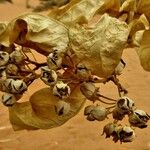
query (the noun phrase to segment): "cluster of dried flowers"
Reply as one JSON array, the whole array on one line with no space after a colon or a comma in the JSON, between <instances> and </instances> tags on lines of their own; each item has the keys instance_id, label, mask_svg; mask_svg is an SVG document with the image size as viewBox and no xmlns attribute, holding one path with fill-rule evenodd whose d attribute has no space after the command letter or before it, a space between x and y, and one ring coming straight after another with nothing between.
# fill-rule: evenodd
<instances>
[{"instance_id":1,"label":"cluster of dried flowers","mask_svg":"<svg viewBox=\"0 0 150 150\"><path fill-rule=\"evenodd\" d=\"M133 127L143 128L147 127L147 123L150 118L149 114L136 108L133 100L127 97L127 91L119 82L117 76L121 74L125 66L125 62L121 58L123 50L128 47L134 47L138 54L142 65L145 70L150 71L150 43L149 41L150 31L149 27L150 15L149 11L150 7L150 2L146 0L99 0L95 1L89 0L74 0L64 7L51 11L48 16L33 13L22 15L8 23L0 22L0 68L1 74L0 85L1 91L5 92L2 97L2 101L5 106L9 106L10 122L15 130L28 129L28 130L41 129L47 129L61 125L77 114L84 104L86 99L92 102L98 101L99 104L87 106L85 109L84 114L89 121L102 121L112 114L114 121L105 126L103 132L107 138L112 136L114 142L133 142L135 135ZM22 96L32 82L39 78L49 87L39 90L30 97L29 101L21 103L17 102ZM119 95L117 100L102 95L98 86L111 81L117 86ZM40 63L35 59L28 56L28 53L33 53L34 50L47 57L44 62ZM124 119L127 115L129 122L129 126L120 125L118 122ZM98 13L99 19L93 23L92 19Z\"/></svg>"}]
</instances>

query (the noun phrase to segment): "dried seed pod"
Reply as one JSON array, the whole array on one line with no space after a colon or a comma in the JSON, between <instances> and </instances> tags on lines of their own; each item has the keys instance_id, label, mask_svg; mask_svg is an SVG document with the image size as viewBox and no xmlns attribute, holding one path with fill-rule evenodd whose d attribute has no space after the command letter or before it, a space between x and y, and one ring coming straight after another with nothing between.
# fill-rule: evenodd
<instances>
[{"instance_id":1,"label":"dried seed pod","mask_svg":"<svg viewBox=\"0 0 150 150\"><path fill-rule=\"evenodd\" d=\"M20 64L25 60L25 56L23 54L21 50L16 50L14 51L10 54L10 58L11 62L15 63L16 64Z\"/></svg>"},{"instance_id":2,"label":"dried seed pod","mask_svg":"<svg viewBox=\"0 0 150 150\"><path fill-rule=\"evenodd\" d=\"M89 115L91 112L95 107L94 105L88 105L90 106L86 106L84 110L84 115Z\"/></svg>"},{"instance_id":3,"label":"dried seed pod","mask_svg":"<svg viewBox=\"0 0 150 150\"><path fill-rule=\"evenodd\" d=\"M80 85L80 89L83 95L88 99L92 101L94 101L98 99L98 94L97 96L98 90L93 83L89 82L85 82Z\"/></svg>"},{"instance_id":4,"label":"dried seed pod","mask_svg":"<svg viewBox=\"0 0 150 150\"><path fill-rule=\"evenodd\" d=\"M104 118L106 118L108 113L106 109L105 108L100 106L96 106L91 112L90 114L94 117L92 118L94 118L99 121L102 121L106 119Z\"/></svg>"},{"instance_id":5,"label":"dried seed pod","mask_svg":"<svg viewBox=\"0 0 150 150\"><path fill-rule=\"evenodd\" d=\"M92 114L90 114L85 118L89 121L95 121L96 120Z\"/></svg>"},{"instance_id":6,"label":"dried seed pod","mask_svg":"<svg viewBox=\"0 0 150 150\"><path fill-rule=\"evenodd\" d=\"M61 81L58 81L55 85L53 89L53 93L54 95L60 97L58 98L64 99L68 97L69 97L69 96L71 92L70 87L66 84Z\"/></svg>"},{"instance_id":7,"label":"dried seed pod","mask_svg":"<svg viewBox=\"0 0 150 150\"><path fill-rule=\"evenodd\" d=\"M17 94L21 94L27 90L27 86L25 82L21 80L7 79L6 79L4 83L5 91L6 91L10 93Z\"/></svg>"},{"instance_id":8,"label":"dried seed pod","mask_svg":"<svg viewBox=\"0 0 150 150\"><path fill-rule=\"evenodd\" d=\"M114 131L115 133L116 124L112 123L108 123L108 124L104 126L102 135L106 134L106 138L110 138L108 137L113 136Z\"/></svg>"},{"instance_id":9,"label":"dried seed pod","mask_svg":"<svg viewBox=\"0 0 150 150\"><path fill-rule=\"evenodd\" d=\"M116 107L119 109L120 113L121 111L127 113L133 110L134 105L134 101L131 99L125 96L121 98L117 101Z\"/></svg>"},{"instance_id":10,"label":"dried seed pod","mask_svg":"<svg viewBox=\"0 0 150 150\"><path fill-rule=\"evenodd\" d=\"M141 110L138 110L138 109L134 111L132 111L134 112L129 115L129 123L133 126L141 128L146 128L147 126L147 122L149 121L150 117L145 111Z\"/></svg>"},{"instance_id":11,"label":"dried seed pod","mask_svg":"<svg viewBox=\"0 0 150 150\"><path fill-rule=\"evenodd\" d=\"M90 76L91 76L91 74L90 70L86 68L86 66L82 64L78 64L76 69L75 72L75 76L78 80L83 81L88 81Z\"/></svg>"},{"instance_id":12,"label":"dried seed pod","mask_svg":"<svg viewBox=\"0 0 150 150\"><path fill-rule=\"evenodd\" d=\"M126 113L121 111L119 110L121 109L115 108L114 108L112 112L113 119L117 120L121 120L125 117Z\"/></svg>"},{"instance_id":13,"label":"dried seed pod","mask_svg":"<svg viewBox=\"0 0 150 150\"><path fill-rule=\"evenodd\" d=\"M12 93L20 94L26 91L27 90L27 86L25 82L22 80L14 80L11 85L12 85Z\"/></svg>"},{"instance_id":14,"label":"dried seed pod","mask_svg":"<svg viewBox=\"0 0 150 150\"><path fill-rule=\"evenodd\" d=\"M6 78L7 75L6 74L6 69L5 71L6 67L5 66L1 66L0 69L0 79L2 80L6 80L7 76Z\"/></svg>"},{"instance_id":15,"label":"dried seed pod","mask_svg":"<svg viewBox=\"0 0 150 150\"><path fill-rule=\"evenodd\" d=\"M61 51L55 50L53 52L48 55L47 59L47 63L49 68L55 70L60 67L61 67L62 62L63 54Z\"/></svg>"},{"instance_id":16,"label":"dried seed pod","mask_svg":"<svg viewBox=\"0 0 150 150\"><path fill-rule=\"evenodd\" d=\"M57 115L60 116L68 114L70 110L70 104L64 101L60 100L60 102L59 100L55 106L55 110Z\"/></svg>"},{"instance_id":17,"label":"dried seed pod","mask_svg":"<svg viewBox=\"0 0 150 150\"><path fill-rule=\"evenodd\" d=\"M49 66L44 66L46 67L42 67L41 70L41 79L45 84L50 86L55 84L57 80L57 75L55 71L53 70L51 70L47 67Z\"/></svg>"},{"instance_id":18,"label":"dried seed pod","mask_svg":"<svg viewBox=\"0 0 150 150\"><path fill-rule=\"evenodd\" d=\"M8 107L13 106L16 102L17 101L15 96L14 95L9 93L5 93L2 97L2 102L4 105Z\"/></svg>"},{"instance_id":19,"label":"dried seed pod","mask_svg":"<svg viewBox=\"0 0 150 150\"><path fill-rule=\"evenodd\" d=\"M14 64L8 64L6 67L6 73L10 75L17 75L18 74L18 70L19 70L17 66Z\"/></svg>"},{"instance_id":20,"label":"dried seed pod","mask_svg":"<svg viewBox=\"0 0 150 150\"><path fill-rule=\"evenodd\" d=\"M126 64L123 60L122 58L119 63L115 69L114 74L117 75L121 75L124 68L125 68Z\"/></svg>"},{"instance_id":21,"label":"dried seed pod","mask_svg":"<svg viewBox=\"0 0 150 150\"><path fill-rule=\"evenodd\" d=\"M7 64L9 60L9 54L7 52L1 51L0 52L0 66L3 66Z\"/></svg>"},{"instance_id":22,"label":"dried seed pod","mask_svg":"<svg viewBox=\"0 0 150 150\"><path fill-rule=\"evenodd\" d=\"M116 130L117 133L119 137L120 142L132 142L133 141L135 137L135 133L133 129L131 127L125 126L123 128L122 127L120 131L120 129Z\"/></svg>"}]
</instances>

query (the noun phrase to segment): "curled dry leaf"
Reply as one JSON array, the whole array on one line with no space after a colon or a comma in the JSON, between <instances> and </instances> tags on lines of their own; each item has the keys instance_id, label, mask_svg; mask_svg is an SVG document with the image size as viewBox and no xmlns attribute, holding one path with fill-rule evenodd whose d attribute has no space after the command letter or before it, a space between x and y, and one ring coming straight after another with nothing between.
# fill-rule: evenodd
<instances>
[{"instance_id":1,"label":"curled dry leaf","mask_svg":"<svg viewBox=\"0 0 150 150\"><path fill-rule=\"evenodd\" d=\"M69 25L75 23L79 23L81 24L88 23L89 19L90 21L92 17L99 12L99 13L103 13L107 11L107 10L111 11L119 11L120 4L120 0L98 0L94 1L88 0L73 0L67 5L63 7L61 7L51 11L49 14L49 16L54 18L62 22L67 25Z\"/></svg>"},{"instance_id":2,"label":"curled dry leaf","mask_svg":"<svg viewBox=\"0 0 150 150\"><path fill-rule=\"evenodd\" d=\"M150 71L150 30L144 32L140 47L138 49L137 47L137 52L139 56L140 60L140 62L142 66L146 71Z\"/></svg>"},{"instance_id":3,"label":"curled dry leaf","mask_svg":"<svg viewBox=\"0 0 150 150\"><path fill-rule=\"evenodd\" d=\"M69 35L72 48L77 57L79 62L83 64L88 68L86 69L90 69L92 74L94 74L100 77L107 77L111 75L118 64L121 58L122 52L125 47L125 43L126 43L128 37L129 31L128 25L124 22L118 20L118 19L108 16L110 15L104 14L97 23L90 28L84 28L80 26L74 28L70 28L70 33Z\"/></svg>"},{"instance_id":4,"label":"curled dry leaf","mask_svg":"<svg viewBox=\"0 0 150 150\"><path fill-rule=\"evenodd\" d=\"M23 46L32 48L36 50L36 51L46 55L50 53L51 52L51 48L55 47L56 48L64 50L66 49L68 42L68 34L67 29L64 25L59 22L55 20L39 14L34 13L30 13L21 16L11 21L8 25L5 31L5 32L2 33L0 37L0 43L7 47L9 47L10 44L15 43L16 43Z\"/></svg>"},{"instance_id":5,"label":"curled dry leaf","mask_svg":"<svg viewBox=\"0 0 150 150\"><path fill-rule=\"evenodd\" d=\"M77 114L82 107L85 102L85 99L80 92L78 87L72 92L70 97L64 101L70 104L70 110L67 114L61 115L60 116L56 114L55 106L60 99L56 97L52 94L52 90L49 88L43 88L32 95L30 99L30 102L18 103L17 103L11 108L9 108L10 116L10 120L15 130L28 129L47 129L59 126L63 124Z\"/></svg>"}]
</instances>

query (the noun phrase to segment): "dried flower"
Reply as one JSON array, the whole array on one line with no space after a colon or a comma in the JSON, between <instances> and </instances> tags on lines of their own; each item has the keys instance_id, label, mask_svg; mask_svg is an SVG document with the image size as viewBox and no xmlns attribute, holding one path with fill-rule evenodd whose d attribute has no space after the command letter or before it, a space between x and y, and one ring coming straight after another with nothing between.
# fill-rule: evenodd
<instances>
[{"instance_id":1,"label":"dried flower","mask_svg":"<svg viewBox=\"0 0 150 150\"><path fill-rule=\"evenodd\" d=\"M1 51L0 52L0 66L3 66L7 64L9 60L9 54L7 52Z\"/></svg>"},{"instance_id":2,"label":"dried flower","mask_svg":"<svg viewBox=\"0 0 150 150\"><path fill-rule=\"evenodd\" d=\"M145 111L137 109L138 110L132 111L134 112L130 114L129 117L129 122L132 126L142 128L146 128L147 127L147 123L150 119L150 117Z\"/></svg>"},{"instance_id":3,"label":"dried flower","mask_svg":"<svg viewBox=\"0 0 150 150\"><path fill-rule=\"evenodd\" d=\"M60 97L58 98L64 99L68 97L69 97L71 91L69 86L65 83L61 82L63 81L58 81L55 85L53 89L53 93L54 95Z\"/></svg>"},{"instance_id":4,"label":"dried flower","mask_svg":"<svg viewBox=\"0 0 150 150\"><path fill-rule=\"evenodd\" d=\"M57 80L57 75L55 71L54 70L50 70L47 65L46 67L45 65L45 67L41 67L41 79L45 84L50 86L55 84Z\"/></svg>"},{"instance_id":5,"label":"dried flower","mask_svg":"<svg viewBox=\"0 0 150 150\"><path fill-rule=\"evenodd\" d=\"M6 73L10 75L17 75L18 74L18 70L19 70L17 66L18 65L12 64L8 64L6 67Z\"/></svg>"}]
</instances>

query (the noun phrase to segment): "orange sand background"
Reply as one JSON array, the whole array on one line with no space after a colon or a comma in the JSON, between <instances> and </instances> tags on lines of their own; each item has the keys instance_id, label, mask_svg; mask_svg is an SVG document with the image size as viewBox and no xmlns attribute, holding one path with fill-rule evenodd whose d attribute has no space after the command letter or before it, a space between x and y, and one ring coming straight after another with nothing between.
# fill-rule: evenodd
<instances>
[{"instance_id":1,"label":"orange sand background","mask_svg":"<svg viewBox=\"0 0 150 150\"><path fill-rule=\"evenodd\" d=\"M136 129L136 134L137 136L134 142L120 145L119 143L114 143L109 139L106 140L101 134L104 125L110 121L108 119L104 122L88 122L83 115L83 108L79 114L60 127L48 130L28 131L20 131L14 132L11 127L9 121L7 108L0 103L0 150L46 150L150 150L150 127L143 130ZM127 65L123 73L120 77L122 84L126 87L129 92L129 97L135 100L137 107L149 112L150 112L150 73L144 71L140 65L136 52L132 49L128 49L124 51L123 57ZM14 0L14 5L8 3L0 4L0 21L7 21L12 19L22 13L32 11L25 8L25 0ZM117 94L115 87L110 83L105 85L102 89L102 91L105 95L114 97L115 98ZM37 81L31 86L29 91L25 94L24 99L28 99L31 94L38 89L39 86L43 86L43 82ZM39 2L36 0L31 0L31 4L34 6ZM90 103L87 101L86 105ZM34 88L37 87L37 89Z\"/></svg>"}]
</instances>

